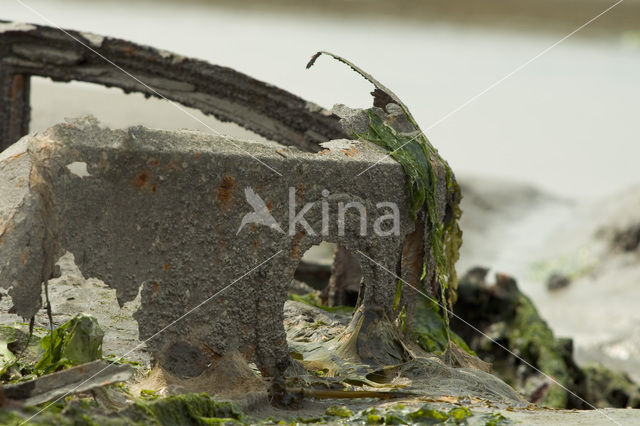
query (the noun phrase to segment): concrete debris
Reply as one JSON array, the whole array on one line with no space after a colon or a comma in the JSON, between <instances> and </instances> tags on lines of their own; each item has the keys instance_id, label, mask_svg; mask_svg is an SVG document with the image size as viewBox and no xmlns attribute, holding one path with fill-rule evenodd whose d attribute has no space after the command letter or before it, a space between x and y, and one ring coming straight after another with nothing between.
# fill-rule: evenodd
<instances>
[{"instance_id":1,"label":"concrete debris","mask_svg":"<svg viewBox=\"0 0 640 426\"><path fill-rule=\"evenodd\" d=\"M234 350L256 364L264 376L279 377L291 363L283 322L283 306L302 255L312 246L326 241L339 245L329 303L356 302L357 308L348 330L367 330L369 337L351 333L354 349L348 355L377 368L386 362L415 357L415 350L400 350L402 337L394 324L401 319L409 331L417 293L406 291L399 295L397 274L433 295L437 289L434 236L432 224L455 221L458 199L450 193L456 182L447 164L437 155L426 159L430 173L430 208L410 212L406 170L380 147L357 139L354 126L366 124L369 112L337 107L338 116L284 91L228 69L121 40L68 32L93 44L96 52L123 64L147 86L115 70L98 55L77 44L58 29L39 26L28 29L0 21L0 148L7 147L0 155L0 287L9 289L14 313L29 319L41 308L41 285L57 275L56 261L68 251L84 276L101 280L115 290L120 307L140 295L140 306L135 314L140 338L163 369L180 378L197 377L215 359ZM157 131L139 127L120 130L105 129L94 117L84 117L13 142L29 130L29 76L38 74L59 81L81 80L162 97L236 123L278 143L262 144L188 131ZM390 134L408 137L418 131L402 113L409 111L390 91L361 70L354 68L374 84L375 113ZM403 257L410 249L417 250L410 266ZM383 345L374 336L387 338ZM423 218L428 209L430 224ZM426 279L420 279L425 264Z\"/></svg>"},{"instance_id":2,"label":"concrete debris","mask_svg":"<svg viewBox=\"0 0 640 426\"><path fill-rule=\"evenodd\" d=\"M414 231L414 223L408 215L403 171L398 163L363 142L352 142L350 151L328 149L315 154L289 149L283 158L277 148L188 131L156 131L138 127L122 130L104 129L95 119L86 118L56 126L41 135L26 136L0 156L0 260L0 286L8 288L17 314L30 318L40 307L40 285L54 275L56 260L67 251L72 252L83 275L100 279L116 290L119 304L135 299L142 285L141 306L134 316L139 324L140 337L168 371L187 377L197 376L207 365L208 354L223 354L235 349L257 363L265 375L276 375L290 364L282 314L288 288L303 252L324 240L340 244L354 253L362 252L393 272L399 263L404 236ZM381 307L391 319L397 279L359 254L366 289L361 297L367 305ZM363 221L355 208L340 217L338 204L359 200L367 211L365 229L371 231L379 218L389 213L375 206L381 202L392 202L399 206L399 235L361 235ZM271 216L286 230L293 217L311 205L290 233L254 224L237 232L244 216L253 209L246 199L245 188L250 188L263 200ZM358 179L357 172L379 160L379 165ZM275 175L255 159L277 170L288 170L285 176ZM83 164L81 176L71 165ZM323 202L328 206L328 216L323 217ZM322 236L323 223L331 224ZM189 372L176 366L189 365Z\"/></svg>"}]
</instances>

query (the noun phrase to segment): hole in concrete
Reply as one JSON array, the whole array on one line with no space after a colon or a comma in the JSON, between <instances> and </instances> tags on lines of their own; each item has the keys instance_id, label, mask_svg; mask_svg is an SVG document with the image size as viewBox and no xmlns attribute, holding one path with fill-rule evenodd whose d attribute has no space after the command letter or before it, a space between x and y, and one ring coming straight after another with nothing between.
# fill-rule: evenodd
<instances>
[{"instance_id":1,"label":"hole in concrete","mask_svg":"<svg viewBox=\"0 0 640 426\"><path fill-rule=\"evenodd\" d=\"M362 269L358 257L344 247L332 243L322 242L321 244L311 247L304 255L294 275L295 280L308 286L311 290L320 291L320 297L323 303L328 306L356 306L358 298L362 276Z\"/></svg>"},{"instance_id":2,"label":"hole in concrete","mask_svg":"<svg viewBox=\"0 0 640 426\"><path fill-rule=\"evenodd\" d=\"M79 177L86 177L90 176L87 169L87 164L84 162L72 162L66 166L69 171L73 174Z\"/></svg>"},{"instance_id":3,"label":"hole in concrete","mask_svg":"<svg viewBox=\"0 0 640 426\"><path fill-rule=\"evenodd\" d=\"M305 252L295 272L294 276L295 280L305 283L315 290L323 291L327 286L331 275L331 266L333 262L333 257L336 245L332 243L324 242L324 241L319 244L311 247Z\"/></svg>"}]
</instances>

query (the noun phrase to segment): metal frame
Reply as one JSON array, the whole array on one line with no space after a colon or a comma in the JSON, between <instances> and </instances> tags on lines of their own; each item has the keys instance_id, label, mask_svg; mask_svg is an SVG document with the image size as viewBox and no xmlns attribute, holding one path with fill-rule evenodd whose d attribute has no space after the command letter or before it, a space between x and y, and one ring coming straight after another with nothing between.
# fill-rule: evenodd
<instances>
[{"instance_id":1,"label":"metal frame","mask_svg":"<svg viewBox=\"0 0 640 426\"><path fill-rule=\"evenodd\" d=\"M308 151L319 151L318 142L345 137L335 115L288 92L231 69L123 40L69 30L62 31L52 27L0 21L0 152L29 132L30 110L30 76L43 76L59 82L80 81L121 88L125 93L140 92L146 96L165 97L182 105L195 108L222 121L230 121L272 140ZM145 86L112 65L95 52L107 58L150 87Z\"/></svg>"}]
</instances>

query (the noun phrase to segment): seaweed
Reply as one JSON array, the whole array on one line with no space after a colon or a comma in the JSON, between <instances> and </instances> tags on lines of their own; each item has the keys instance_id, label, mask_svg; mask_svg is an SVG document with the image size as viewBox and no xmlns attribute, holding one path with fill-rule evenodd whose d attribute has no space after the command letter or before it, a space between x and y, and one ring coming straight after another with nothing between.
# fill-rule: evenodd
<instances>
[{"instance_id":1,"label":"seaweed","mask_svg":"<svg viewBox=\"0 0 640 426\"><path fill-rule=\"evenodd\" d=\"M370 75L348 60L329 52L322 51L316 53L307 64L307 68L311 67L323 53L347 65L375 86L373 93L374 107L364 111L369 120L367 131L361 132L352 131L354 137L373 143L385 149L390 156L400 163L406 176L406 185L409 197L409 212L414 221L422 210L426 212L427 235L435 266L435 276L440 289L439 304L443 311L441 318L444 322L447 341L450 341L449 316L457 296L457 278L455 264L459 256L459 248L462 242L462 232L458 224L462 212L459 206L461 195L459 186L449 165L439 154L422 131L406 105L400 100L398 96ZM391 103L396 104L414 129L412 133L404 133L397 130L388 122L382 109ZM444 221L438 216L437 179L435 169L437 164L441 164L445 171L446 192ZM425 272L427 266L424 258Z\"/></svg>"},{"instance_id":2,"label":"seaweed","mask_svg":"<svg viewBox=\"0 0 640 426\"><path fill-rule=\"evenodd\" d=\"M448 334L445 322L441 316L439 306L432 300L426 300L424 304L418 304L414 316L414 320L411 337L423 349L428 352L438 353L443 354L447 348L450 341L456 344L466 352L476 357L475 351L471 350L462 337L450 329Z\"/></svg>"},{"instance_id":3,"label":"seaweed","mask_svg":"<svg viewBox=\"0 0 640 426\"><path fill-rule=\"evenodd\" d=\"M353 413L348 407L343 405L344 406L332 406L328 407L325 411L325 415L334 417L347 418L352 417Z\"/></svg>"},{"instance_id":4,"label":"seaweed","mask_svg":"<svg viewBox=\"0 0 640 426\"><path fill-rule=\"evenodd\" d=\"M241 423L244 415L233 403L216 401L205 393L198 394L190 393L179 395L169 396L149 402L137 402L123 413L127 417L140 424L179 425L205 425L216 424Z\"/></svg>"},{"instance_id":5,"label":"seaweed","mask_svg":"<svg viewBox=\"0 0 640 426\"><path fill-rule=\"evenodd\" d=\"M409 197L410 214L414 220L421 209L426 210L429 243L435 263L435 273L441 289L440 296L444 311L451 310L456 297L457 277L455 267L462 236L458 223L461 213L459 205L460 190L447 163L439 155L421 131L416 135L404 134L395 129L376 113L374 108L365 111L369 118L369 131L365 133L356 133L355 136L385 148L390 156L400 163L406 175L406 184ZM432 161L439 161L445 166L446 172L447 199L452 213L448 221L444 223L439 219L436 192L437 179ZM448 312L443 317L448 326ZM412 123L417 128L417 124Z\"/></svg>"},{"instance_id":6,"label":"seaweed","mask_svg":"<svg viewBox=\"0 0 640 426\"><path fill-rule=\"evenodd\" d=\"M569 370L563 355L563 350L559 342L554 336L552 331L547 324L539 315L535 307L529 298L520 292L515 315L509 327L507 337L513 350L524 358L531 361L543 372L552 377L563 386L568 386L570 382ZM560 408L566 407L568 395L565 389L558 386L551 386L542 403L551 407Z\"/></svg>"},{"instance_id":7,"label":"seaweed","mask_svg":"<svg viewBox=\"0 0 640 426\"><path fill-rule=\"evenodd\" d=\"M17 340L17 334L15 329L11 327L5 326L0 326L0 377L2 377L10 366L14 365L17 359L13 352L9 349L9 345Z\"/></svg>"},{"instance_id":8,"label":"seaweed","mask_svg":"<svg viewBox=\"0 0 640 426\"><path fill-rule=\"evenodd\" d=\"M62 369L101 359L102 355L102 344L104 333L94 316L83 314L78 314L41 339L41 345L45 352L34 368L34 374L39 375L51 373Z\"/></svg>"},{"instance_id":9,"label":"seaweed","mask_svg":"<svg viewBox=\"0 0 640 426\"><path fill-rule=\"evenodd\" d=\"M105 411L93 398L75 398L68 400L62 400L47 407L46 411L40 411L42 406L25 407L22 411L12 411L0 409L0 424L56 425L115 425L160 425L164 426L175 425L204 425L237 423L242 424L255 423L244 420L245 416L233 403L217 401L204 393L200 394L190 393L186 394L164 397L151 401L137 401L127 408L118 412ZM29 417L36 415L33 419Z\"/></svg>"},{"instance_id":10,"label":"seaweed","mask_svg":"<svg viewBox=\"0 0 640 426\"><path fill-rule=\"evenodd\" d=\"M440 410L429 404L425 404L421 407L417 409L412 409L401 404L397 404L386 408L371 407L364 410L349 419L352 422L372 424L470 424L494 426L507 424L511 422L499 413L475 413L465 406L455 406L446 411Z\"/></svg>"}]
</instances>

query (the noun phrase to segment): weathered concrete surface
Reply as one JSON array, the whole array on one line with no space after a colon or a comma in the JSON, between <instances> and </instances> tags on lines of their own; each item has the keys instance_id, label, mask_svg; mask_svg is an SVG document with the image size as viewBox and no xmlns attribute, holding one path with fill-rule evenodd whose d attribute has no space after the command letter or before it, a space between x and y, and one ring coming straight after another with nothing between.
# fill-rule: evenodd
<instances>
[{"instance_id":1,"label":"weathered concrete surface","mask_svg":"<svg viewBox=\"0 0 640 426\"><path fill-rule=\"evenodd\" d=\"M33 317L40 307L40 287L42 282L51 278L55 261L54 256L58 252L56 231L55 216L50 213L52 208L49 190L43 178L34 164L34 160L27 152L28 141L23 139L0 154L0 286L7 288L11 287L8 294L13 298L15 312L25 318Z\"/></svg>"},{"instance_id":2,"label":"weathered concrete surface","mask_svg":"<svg viewBox=\"0 0 640 426\"><path fill-rule=\"evenodd\" d=\"M84 276L99 278L115 289L120 305L135 298L141 288L141 307L135 315L142 340L146 340L152 354L169 370L184 377L199 375L211 357L236 349L257 362L265 375L278 375L289 363L282 312L289 284L303 252L323 240L338 243L354 253L363 252L392 272L398 269L404 237L415 229L406 207L405 177L400 165L387 157L367 173L356 177L363 168L385 155L373 145L346 140L329 142L330 148L315 154L239 141L229 142L219 138L195 132L154 131L139 127L122 130L102 129L94 119L86 118L53 127L42 135L27 136L0 156L0 218L3 228L0 249L0 286L10 289L16 312L28 318L40 307L40 284L51 276L54 263L65 250L72 252ZM295 214L301 211L303 203L318 202L304 216L316 234L322 229L322 199L328 204L328 235L313 235L300 225L292 235L266 226L248 225L237 232L245 214L253 210L245 201L244 191L248 186L261 196L276 221L286 231L289 212L289 187L294 188ZM360 258L366 287L361 297L366 305L380 308L391 319L397 279L377 265ZM400 208L399 235L377 236L372 231L375 220L389 211L375 208L377 202L394 202ZM360 218L354 209L347 210L344 235L338 235L337 202L359 201L366 207L368 236L360 236ZM281 178L245 154L245 150L284 174Z\"/></svg>"}]
</instances>

